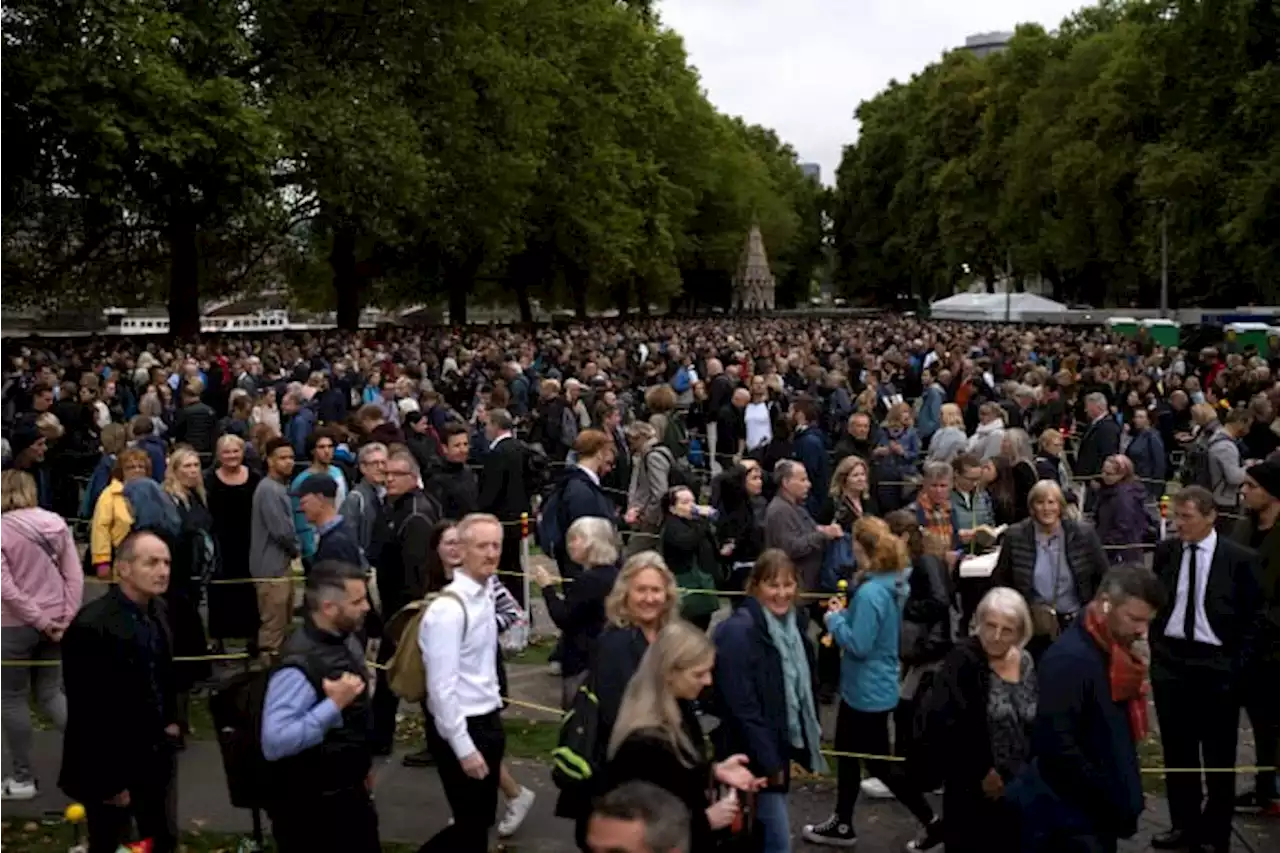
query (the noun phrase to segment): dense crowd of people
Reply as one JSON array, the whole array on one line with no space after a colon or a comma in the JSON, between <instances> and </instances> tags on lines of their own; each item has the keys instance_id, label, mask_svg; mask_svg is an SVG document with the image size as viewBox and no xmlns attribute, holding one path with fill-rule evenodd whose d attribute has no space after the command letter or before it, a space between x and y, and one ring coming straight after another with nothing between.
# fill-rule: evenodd
<instances>
[{"instance_id":1,"label":"dense crowd of people","mask_svg":"<svg viewBox=\"0 0 1280 853\"><path fill-rule=\"evenodd\" d=\"M390 750L402 700L422 706L427 745L402 760L438 771L454 819L421 849L467 853L518 831L535 798L505 763L503 653L528 637L531 580L560 633L554 658L568 723L554 756L558 809L583 851L709 850L726 841L773 853L805 843L853 847L859 796L895 797L921 825L909 850L1110 850L1135 831L1144 806L1136 745L1148 736L1151 694L1167 767L1235 766L1240 708L1248 711L1260 767L1253 789L1237 797L1231 773L1168 773L1170 831L1152 840L1157 849L1227 850L1237 808L1280 816L1274 772L1280 723L1280 385L1267 358L1251 350L1188 352L1093 329L959 324L888 315L861 319L650 320L538 329L493 327L174 341L27 342L5 348L3 658L63 666L4 667L5 799L35 797L29 696L65 734L60 787L87 807L91 853L114 850L132 822L164 852L176 846L174 755L188 734L191 696L217 685L207 655L245 646L263 677L253 720L278 850L379 849L370 773ZM822 773L832 764L838 779L830 818L792 830L787 795L796 768ZM822 708L835 705L833 745L822 740ZM320 809L349 816L339 828L314 820ZM526 565L527 536L549 560Z\"/></svg>"}]
</instances>

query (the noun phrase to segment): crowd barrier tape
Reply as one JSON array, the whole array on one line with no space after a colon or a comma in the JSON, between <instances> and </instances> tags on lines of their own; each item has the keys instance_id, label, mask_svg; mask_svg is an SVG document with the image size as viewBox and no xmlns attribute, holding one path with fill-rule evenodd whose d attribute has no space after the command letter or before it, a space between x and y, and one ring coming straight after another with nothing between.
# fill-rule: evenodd
<instances>
[{"instance_id":1,"label":"crowd barrier tape","mask_svg":"<svg viewBox=\"0 0 1280 853\"><path fill-rule=\"evenodd\" d=\"M1217 773L1250 774L1277 771L1275 766L1240 765L1235 767L1219 768L1200 768L1196 767L1172 768L1154 766L1140 768L1140 772L1146 774L1187 773ZM880 762L902 762L907 759L901 756L822 749L821 753L825 756L841 759L853 759ZM254 657L245 652L196 656L180 656L173 658L174 663L248 660ZM564 718L565 710L508 696L503 696L504 701L511 705L547 714L558 719ZM0 666L16 667L60 666L61 660L19 660L8 659L0 661ZM386 670L388 665L369 662L370 668Z\"/></svg>"},{"instance_id":2,"label":"crowd barrier tape","mask_svg":"<svg viewBox=\"0 0 1280 853\"><path fill-rule=\"evenodd\" d=\"M1223 768L1169 768L1152 766L1140 768L1143 774L1159 774L1177 772L1200 773L1200 772L1250 774L1261 772L1269 772L1277 768L1264 766L1242 765L1237 767ZM821 753L828 757L885 762L902 762L907 760L902 756L822 749ZM564 710L504 695L503 700L514 706L544 713L561 719L565 714Z\"/></svg>"}]
</instances>

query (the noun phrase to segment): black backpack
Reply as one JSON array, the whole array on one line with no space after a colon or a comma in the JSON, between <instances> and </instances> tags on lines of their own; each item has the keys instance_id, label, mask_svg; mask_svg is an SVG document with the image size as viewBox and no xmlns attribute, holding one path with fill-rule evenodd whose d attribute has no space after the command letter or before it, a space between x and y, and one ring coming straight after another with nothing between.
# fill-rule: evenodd
<instances>
[{"instance_id":1,"label":"black backpack","mask_svg":"<svg viewBox=\"0 0 1280 853\"><path fill-rule=\"evenodd\" d=\"M1214 437L1210 436L1205 440L1199 437L1191 443L1186 452L1182 467L1178 476L1179 482L1184 486L1199 486L1212 491L1213 480L1210 468L1210 454L1209 449Z\"/></svg>"},{"instance_id":2,"label":"black backpack","mask_svg":"<svg viewBox=\"0 0 1280 853\"><path fill-rule=\"evenodd\" d=\"M555 784L562 791L590 791L598 771L603 765L603 757L599 737L599 708L598 699L592 688L590 676L574 695L569 707L563 718L557 747L552 752L553 768L552 777Z\"/></svg>"},{"instance_id":3,"label":"black backpack","mask_svg":"<svg viewBox=\"0 0 1280 853\"><path fill-rule=\"evenodd\" d=\"M237 674L216 688L211 695L209 705L223 761L231 804L238 808L265 808L272 789L270 767L263 753L261 738L264 705L269 676L275 670L268 669Z\"/></svg>"},{"instance_id":4,"label":"black backpack","mask_svg":"<svg viewBox=\"0 0 1280 853\"><path fill-rule=\"evenodd\" d=\"M524 497L526 501L534 495L542 494L550 482L550 460L546 453L542 450L521 441L523 457L523 477L526 494Z\"/></svg>"}]
</instances>

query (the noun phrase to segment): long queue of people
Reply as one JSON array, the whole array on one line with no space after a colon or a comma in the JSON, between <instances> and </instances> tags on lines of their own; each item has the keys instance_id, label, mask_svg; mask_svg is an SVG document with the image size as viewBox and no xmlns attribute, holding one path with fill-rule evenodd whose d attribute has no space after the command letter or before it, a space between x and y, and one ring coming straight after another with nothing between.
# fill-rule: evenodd
<instances>
[{"instance_id":1,"label":"long queue of people","mask_svg":"<svg viewBox=\"0 0 1280 853\"><path fill-rule=\"evenodd\" d=\"M1141 806L1133 742L1145 735L1145 687L1152 684L1168 766L1233 765L1239 704L1249 709L1261 764L1275 763L1278 572L1270 535L1280 505L1275 446L1271 368L1256 357L1187 354L1059 330L1004 330L899 321L762 323L759 329L688 326L533 334L482 331L398 341L276 341L91 355L25 354L5 393L11 408L5 518L35 518L38 506L89 518L89 573L117 580L109 614L86 607L78 618L145 650L146 670L129 675L161 724L141 741L151 751L182 745L186 694L209 677L191 658L246 638L272 674L261 730L262 753L301 790L363 803L348 846L374 850L378 829L366 782L372 759L389 751L399 702L385 674L409 639L381 629L403 607L429 600L418 639L426 678L427 748L405 760L438 767L455 820L427 849L482 850L493 823L510 831L533 798L502 766L499 629L525 621L521 518L542 498L533 532L557 568L532 570L561 638L556 655L567 709L595 696L595 742L576 745L591 778L563 785L557 811L575 819L577 843L590 850L592 801L638 777L672 793L688 807L694 850L733 830L747 810L759 850L791 849L786 793L792 764L821 770L819 709L836 702L837 799L830 820L801 828L810 843L852 846L859 792L895 795L922 824L913 848L1111 844L1133 831ZM80 593L62 556L27 549L28 574L11 569L6 545L5 658L67 657ZM1206 807L1194 773L1169 774L1172 832L1156 846L1223 849L1235 806L1275 811L1274 774L1235 803L1230 774L1210 773ZM315 799L297 797L268 807L282 849L310 849ZM92 802L139 812L171 792L172 773L149 773ZM1164 481L1171 472L1186 484L1170 505L1180 546L1156 543ZM24 542L61 541L65 525L49 514L16 529ZM1093 714L1112 738L1085 744L1054 731ZM68 747L88 748L77 728L72 674L104 671L67 664ZM9 606L11 575L41 580L36 607ZM305 627L290 634L292 574L306 573ZM34 795L34 781L17 760L6 772L5 796ZM378 636L375 677L345 640ZM964 565L999 544L989 576L974 576ZM1211 717L1187 718L1186 695L1213 701ZM1109 810L1077 789L1107 780ZM32 670L40 700L56 709L59 693ZM87 488L67 491L68 473L90 473ZM944 788L941 818L923 793ZM1111 701L1079 704L1084 687ZM1072 753L1097 759L1084 777ZM734 612L711 628L726 597ZM706 749L705 717L719 720ZM36 631L20 644L10 626ZM1134 565L1154 553L1154 573ZM118 811L95 821L104 834ZM498 822L498 790L509 804Z\"/></svg>"}]
</instances>

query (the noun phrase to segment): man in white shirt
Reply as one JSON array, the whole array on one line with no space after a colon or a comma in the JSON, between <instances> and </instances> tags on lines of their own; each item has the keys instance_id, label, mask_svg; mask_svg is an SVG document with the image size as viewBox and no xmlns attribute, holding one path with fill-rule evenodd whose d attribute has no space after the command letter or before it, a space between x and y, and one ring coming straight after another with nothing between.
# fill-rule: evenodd
<instances>
[{"instance_id":1,"label":"man in white shirt","mask_svg":"<svg viewBox=\"0 0 1280 853\"><path fill-rule=\"evenodd\" d=\"M418 640L427 674L429 716L425 726L428 747L435 760L454 821L421 846L419 853L485 853L488 849L488 831L496 819L500 768L505 748L505 737L500 716L501 698L497 673L498 634L493 600L488 591L489 580L497 570L503 547L503 528L496 516L471 513L457 525L463 550L462 563L441 597L434 601L422 619Z\"/></svg>"},{"instance_id":2,"label":"man in white shirt","mask_svg":"<svg viewBox=\"0 0 1280 853\"><path fill-rule=\"evenodd\" d=\"M1205 488L1190 485L1173 496L1172 507L1178 538L1158 543L1152 567L1167 591L1169 603L1152 626L1150 674L1166 768L1232 767L1236 762L1240 702L1258 652L1257 643L1263 617L1262 601L1256 553L1214 532L1216 513L1213 495ZM1236 780L1231 773L1209 772L1202 792L1200 773L1168 772L1166 782L1172 830L1151 839L1155 849L1185 849L1226 853L1229 847Z\"/></svg>"}]
</instances>

